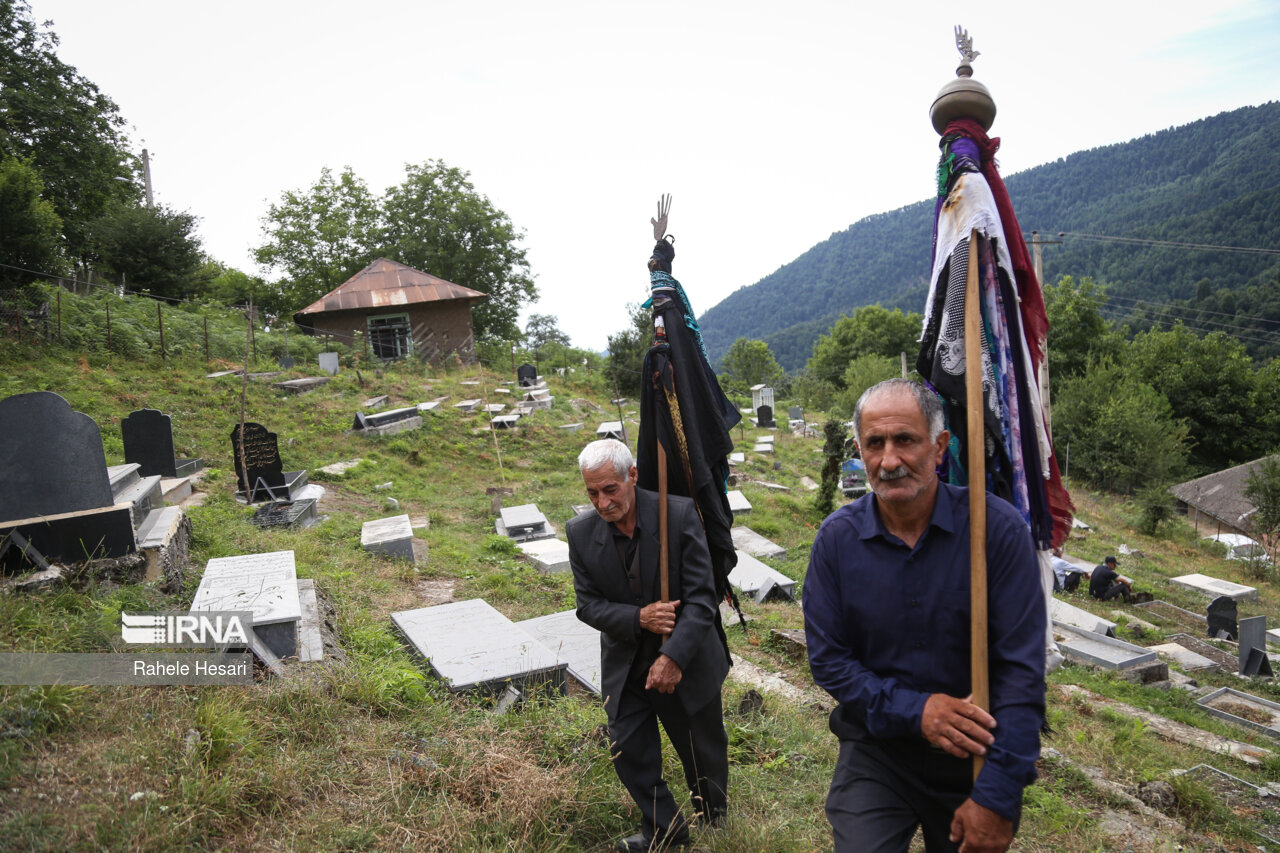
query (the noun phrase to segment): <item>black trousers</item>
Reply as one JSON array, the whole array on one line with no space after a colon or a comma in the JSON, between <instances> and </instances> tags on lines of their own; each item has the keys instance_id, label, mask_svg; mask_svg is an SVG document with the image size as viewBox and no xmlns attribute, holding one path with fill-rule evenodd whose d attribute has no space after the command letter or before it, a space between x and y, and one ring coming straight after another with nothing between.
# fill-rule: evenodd
<instances>
[{"instance_id":1,"label":"black trousers","mask_svg":"<svg viewBox=\"0 0 1280 853\"><path fill-rule=\"evenodd\" d=\"M838 760L826 804L826 813L832 827L836 853L906 853L918 827L922 829L927 852L959 850L949 839L950 826L955 811L968 797L972 787L972 760L956 758L936 749L922 739L868 740L841 740Z\"/></svg>"},{"instance_id":2,"label":"black trousers","mask_svg":"<svg viewBox=\"0 0 1280 853\"><path fill-rule=\"evenodd\" d=\"M661 743L658 727L660 721L679 757L695 808L707 816L723 814L726 808L728 767L727 740L719 695L692 715L686 712L678 693L666 694L644 689L644 679L634 672L627 680L615 719L610 722L614 766L619 778L642 812L642 831L647 838L682 839L687 835L687 826L662 775Z\"/></svg>"}]
</instances>

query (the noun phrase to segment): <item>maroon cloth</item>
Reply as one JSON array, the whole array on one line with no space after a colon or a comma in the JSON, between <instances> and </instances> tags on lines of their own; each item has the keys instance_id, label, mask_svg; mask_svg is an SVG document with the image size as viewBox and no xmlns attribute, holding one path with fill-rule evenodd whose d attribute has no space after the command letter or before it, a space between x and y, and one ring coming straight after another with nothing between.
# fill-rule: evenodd
<instances>
[{"instance_id":1,"label":"maroon cloth","mask_svg":"<svg viewBox=\"0 0 1280 853\"><path fill-rule=\"evenodd\" d=\"M1006 187L998 171L995 155L1000 145L1000 138L990 138L979 123L970 119L957 119L947 125L944 134L958 133L972 140L980 150L982 172L988 183L1002 224L1004 241L1011 257L1020 306L1020 316L1030 356L1038 378L1046 366L1048 321L1042 292ZM1050 458L1050 475L1046 490L1051 514L1054 520L1053 545L1061 548L1071 530L1074 507L1062 482L1055 452Z\"/></svg>"}]
</instances>

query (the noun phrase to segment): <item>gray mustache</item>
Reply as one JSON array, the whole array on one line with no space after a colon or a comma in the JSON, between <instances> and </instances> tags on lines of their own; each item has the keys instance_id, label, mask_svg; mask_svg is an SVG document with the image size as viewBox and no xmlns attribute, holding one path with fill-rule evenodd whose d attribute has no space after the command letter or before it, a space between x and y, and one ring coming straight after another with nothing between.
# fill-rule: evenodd
<instances>
[{"instance_id":1,"label":"gray mustache","mask_svg":"<svg viewBox=\"0 0 1280 853\"><path fill-rule=\"evenodd\" d=\"M881 481L889 481L899 479L908 476L909 472L905 466L901 466L892 470L881 469L878 476Z\"/></svg>"}]
</instances>

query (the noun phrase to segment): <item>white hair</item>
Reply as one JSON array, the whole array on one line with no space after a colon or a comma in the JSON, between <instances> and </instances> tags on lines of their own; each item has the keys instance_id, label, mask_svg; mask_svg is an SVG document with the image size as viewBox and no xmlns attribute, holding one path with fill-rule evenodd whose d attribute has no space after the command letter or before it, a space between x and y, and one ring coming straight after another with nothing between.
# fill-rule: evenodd
<instances>
[{"instance_id":1,"label":"white hair","mask_svg":"<svg viewBox=\"0 0 1280 853\"><path fill-rule=\"evenodd\" d=\"M610 438L592 441L579 453L578 462L580 472L594 471L606 465L612 465L614 472L619 478L626 480L635 461L628 447L620 441Z\"/></svg>"},{"instance_id":2,"label":"white hair","mask_svg":"<svg viewBox=\"0 0 1280 853\"><path fill-rule=\"evenodd\" d=\"M936 394L924 385L905 378L894 378L880 382L867 389L856 403L854 415L854 427L855 439L861 447L861 421L863 407L871 398L890 393L908 393L914 398L927 425L930 443L936 442L944 427L944 415L942 406Z\"/></svg>"}]
</instances>

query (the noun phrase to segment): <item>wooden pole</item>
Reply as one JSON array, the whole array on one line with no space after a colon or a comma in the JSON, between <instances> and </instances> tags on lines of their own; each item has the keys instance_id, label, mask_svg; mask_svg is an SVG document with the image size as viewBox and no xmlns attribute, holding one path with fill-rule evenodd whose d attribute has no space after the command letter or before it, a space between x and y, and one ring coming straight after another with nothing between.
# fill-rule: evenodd
<instances>
[{"instance_id":1,"label":"wooden pole","mask_svg":"<svg viewBox=\"0 0 1280 853\"><path fill-rule=\"evenodd\" d=\"M166 359L162 314L162 304L158 301L156 302L157 310L157 319L159 335L160 348L162 360Z\"/></svg>"},{"instance_id":2,"label":"wooden pole","mask_svg":"<svg viewBox=\"0 0 1280 853\"><path fill-rule=\"evenodd\" d=\"M56 294L57 302L57 332L59 345L62 343L62 323L61 300L61 288L59 288Z\"/></svg>"},{"instance_id":3,"label":"wooden pole","mask_svg":"<svg viewBox=\"0 0 1280 853\"><path fill-rule=\"evenodd\" d=\"M204 347L206 362L208 362L210 358L208 327L208 319L207 316L203 318L204 340Z\"/></svg>"},{"instance_id":4,"label":"wooden pole","mask_svg":"<svg viewBox=\"0 0 1280 853\"><path fill-rule=\"evenodd\" d=\"M109 302L106 305L106 323L107 345L108 355L111 351L111 323Z\"/></svg>"},{"instance_id":5,"label":"wooden pole","mask_svg":"<svg viewBox=\"0 0 1280 853\"><path fill-rule=\"evenodd\" d=\"M669 536L668 513L668 476L666 450L659 439L657 445L659 509L660 569L660 601L669 602Z\"/></svg>"},{"instance_id":6,"label":"wooden pole","mask_svg":"<svg viewBox=\"0 0 1280 853\"><path fill-rule=\"evenodd\" d=\"M977 233L973 231L970 237L964 311L965 345L965 368L967 431L967 458L969 471L971 591L971 684L972 702L985 711L989 710L988 619L986 552L985 448L983 380L983 345L978 268ZM973 771L975 782L985 760L980 756L973 756Z\"/></svg>"}]
</instances>

